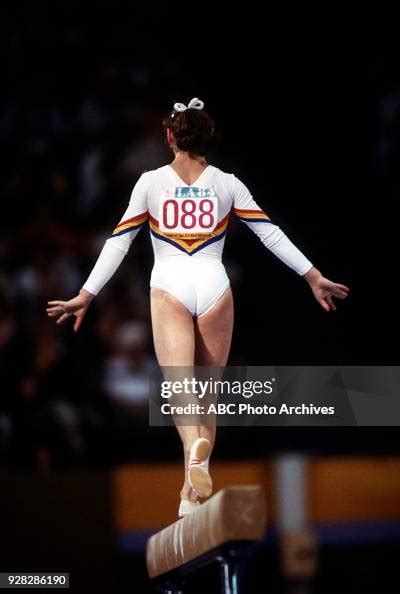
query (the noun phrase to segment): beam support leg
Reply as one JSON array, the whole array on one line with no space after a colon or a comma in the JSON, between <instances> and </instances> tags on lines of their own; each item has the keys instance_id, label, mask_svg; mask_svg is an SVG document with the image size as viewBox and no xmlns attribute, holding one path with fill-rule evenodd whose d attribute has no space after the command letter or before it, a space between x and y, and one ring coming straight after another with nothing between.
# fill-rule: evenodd
<instances>
[{"instance_id":1,"label":"beam support leg","mask_svg":"<svg viewBox=\"0 0 400 594\"><path fill-rule=\"evenodd\" d=\"M233 559L224 559L220 561L221 580L222 590L223 594L239 594L239 566L237 561Z\"/></svg>"}]
</instances>

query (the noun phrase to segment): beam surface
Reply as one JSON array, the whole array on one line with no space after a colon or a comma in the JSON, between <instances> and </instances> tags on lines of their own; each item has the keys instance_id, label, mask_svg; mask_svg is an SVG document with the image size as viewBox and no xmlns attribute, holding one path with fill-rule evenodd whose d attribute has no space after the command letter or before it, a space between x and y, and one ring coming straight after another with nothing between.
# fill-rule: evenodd
<instances>
[{"instance_id":1,"label":"beam surface","mask_svg":"<svg viewBox=\"0 0 400 594\"><path fill-rule=\"evenodd\" d=\"M147 569L150 578L154 578L174 569L205 554L214 548L232 541L259 540L264 536L266 524L266 505L264 489L258 485L241 485L239 486L229 486L221 490L191 513L152 536L148 540L146 553Z\"/></svg>"}]
</instances>

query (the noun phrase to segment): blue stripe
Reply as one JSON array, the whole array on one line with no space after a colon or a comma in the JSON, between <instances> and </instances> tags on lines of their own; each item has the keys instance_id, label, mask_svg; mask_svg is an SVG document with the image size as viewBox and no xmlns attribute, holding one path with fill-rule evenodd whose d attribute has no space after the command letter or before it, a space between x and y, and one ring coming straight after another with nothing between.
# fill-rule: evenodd
<instances>
[{"instance_id":1,"label":"blue stripe","mask_svg":"<svg viewBox=\"0 0 400 594\"><path fill-rule=\"evenodd\" d=\"M149 538L159 530L153 529L155 530L137 531L124 531L120 532L117 536L117 545L119 550L125 552L129 552L133 553L142 552L145 550L148 538Z\"/></svg>"},{"instance_id":2,"label":"blue stripe","mask_svg":"<svg viewBox=\"0 0 400 594\"><path fill-rule=\"evenodd\" d=\"M137 229L140 229L145 223L144 221L143 223L136 225L134 225L117 233L113 233L111 237L114 237L119 236Z\"/></svg>"},{"instance_id":3,"label":"blue stripe","mask_svg":"<svg viewBox=\"0 0 400 594\"><path fill-rule=\"evenodd\" d=\"M269 219L248 218L238 216L238 218L243 221L250 222L258 222L271 223L273 222Z\"/></svg>"},{"instance_id":4,"label":"blue stripe","mask_svg":"<svg viewBox=\"0 0 400 594\"><path fill-rule=\"evenodd\" d=\"M336 545L340 546L345 545L377 543L400 542L400 520L388 521L378 521L340 522L320 522L314 524L310 523L310 530L315 532L319 544L324 545ZM268 526L264 541L271 544L279 538L279 533L276 524Z\"/></svg>"},{"instance_id":5,"label":"blue stripe","mask_svg":"<svg viewBox=\"0 0 400 594\"><path fill-rule=\"evenodd\" d=\"M318 540L325 544L342 544L386 542L396 542L400 541L400 521L367 521L365 522L333 523L320 523L315 525L315 530Z\"/></svg>"},{"instance_id":6,"label":"blue stripe","mask_svg":"<svg viewBox=\"0 0 400 594\"><path fill-rule=\"evenodd\" d=\"M184 252L184 253L188 253L187 250L186 250L178 244L177 244L173 241L165 237L158 234L150 228L151 233L157 238L166 242L172 245L178 249Z\"/></svg>"},{"instance_id":7,"label":"blue stripe","mask_svg":"<svg viewBox=\"0 0 400 594\"><path fill-rule=\"evenodd\" d=\"M212 238L208 240L201 245L190 252L178 244L166 237L158 234L150 228L151 232L155 237L168 243L172 245L178 249L191 256L200 250L213 243L223 238L226 234L226 230L220 235Z\"/></svg>"},{"instance_id":8,"label":"blue stripe","mask_svg":"<svg viewBox=\"0 0 400 594\"><path fill-rule=\"evenodd\" d=\"M200 246L199 247L194 249L191 254L192 255L197 252L211 244L222 239L226 234L226 229L221 235L211 238L204 243Z\"/></svg>"}]
</instances>

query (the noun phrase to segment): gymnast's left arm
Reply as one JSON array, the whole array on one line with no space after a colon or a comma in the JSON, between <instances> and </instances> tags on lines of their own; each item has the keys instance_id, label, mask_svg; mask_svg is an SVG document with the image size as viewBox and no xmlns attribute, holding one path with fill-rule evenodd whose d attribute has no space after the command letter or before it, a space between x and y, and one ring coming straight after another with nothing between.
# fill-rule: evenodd
<instances>
[{"instance_id":1,"label":"gymnast's left arm","mask_svg":"<svg viewBox=\"0 0 400 594\"><path fill-rule=\"evenodd\" d=\"M78 295L67 301L52 301L48 303L47 313L49 317L57 318L57 324L60 324L73 315L76 319L74 323L74 331L77 332L91 302L94 298L114 274L127 254L133 240L145 223L148 217L147 200L148 188L150 181L149 172L142 175L136 184L132 192L128 207L109 238L105 242L103 247L91 272L80 290Z\"/></svg>"},{"instance_id":2,"label":"gymnast's left arm","mask_svg":"<svg viewBox=\"0 0 400 594\"><path fill-rule=\"evenodd\" d=\"M257 205L247 187L238 179L234 176L233 205L233 211L259 238L266 247L277 257L301 276L307 281L316 299L323 309L328 312L337 309L332 297L343 299L347 297L349 290L347 286L333 282L326 278L322 274L292 242L282 230L272 222L266 213Z\"/></svg>"}]
</instances>

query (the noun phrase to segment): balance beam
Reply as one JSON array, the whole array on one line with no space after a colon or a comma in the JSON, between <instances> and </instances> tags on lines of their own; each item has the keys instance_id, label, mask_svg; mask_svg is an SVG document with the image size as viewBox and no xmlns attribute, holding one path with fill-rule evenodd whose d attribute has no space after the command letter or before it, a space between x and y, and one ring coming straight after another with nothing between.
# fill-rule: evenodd
<instances>
[{"instance_id":1,"label":"balance beam","mask_svg":"<svg viewBox=\"0 0 400 594\"><path fill-rule=\"evenodd\" d=\"M194 569L202 564L202 560L209 562L216 561L226 563L226 559L221 553L230 543L232 551L235 542L247 546L252 542L259 540L264 536L266 525L266 508L265 495L261 486L255 485L247 486L228 486L217 493L197 509L183 518L150 537L147 543L146 556L147 570L150 578L157 578L177 572ZM224 566L222 570L226 573L229 567Z\"/></svg>"}]
</instances>

